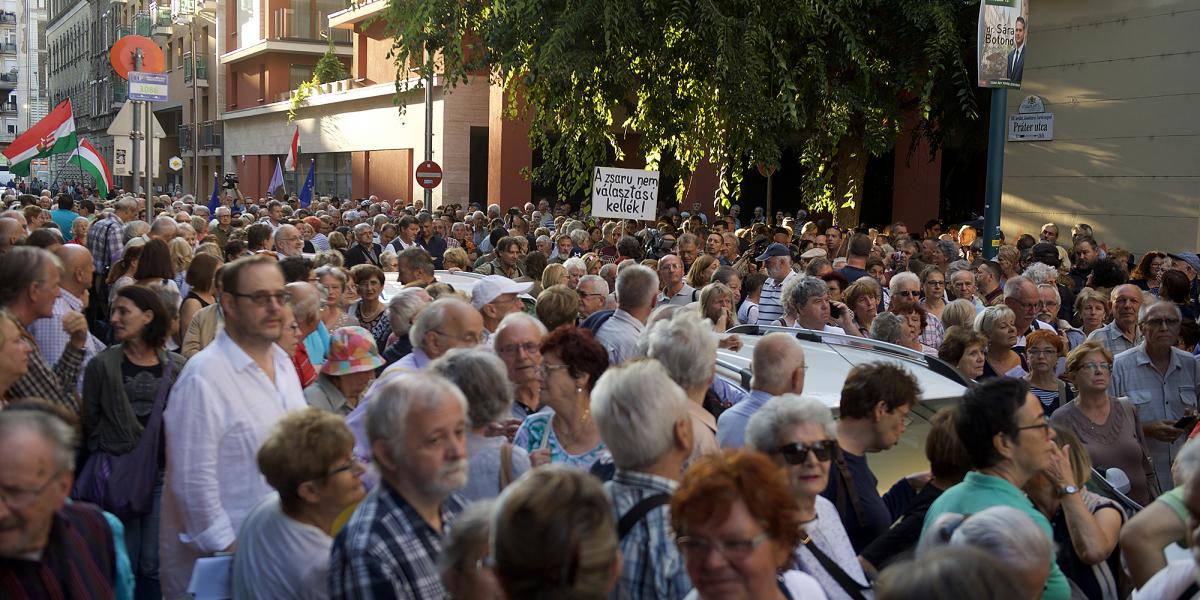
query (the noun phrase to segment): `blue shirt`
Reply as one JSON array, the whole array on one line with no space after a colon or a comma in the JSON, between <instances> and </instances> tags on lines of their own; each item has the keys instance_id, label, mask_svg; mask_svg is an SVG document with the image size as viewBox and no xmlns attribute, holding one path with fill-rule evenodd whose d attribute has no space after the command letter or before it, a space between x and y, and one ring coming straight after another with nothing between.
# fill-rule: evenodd
<instances>
[{"instance_id":1,"label":"blue shirt","mask_svg":"<svg viewBox=\"0 0 1200 600\"><path fill-rule=\"evenodd\" d=\"M52 220L58 225L65 241L73 241L72 225L75 219L81 216L70 210L56 209L51 211Z\"/></svg>"},{"instance_id":2,"label":"blue shirt","mask_svg":"<svg viewBox=\"0 0 1200 600\"><path fill-rule=\"evenodd\" d=\"M668 505L662 505L647 512L620 542L622 568L617 588L611 597L624 600L681 599L692 589L682 557L674 541L674 535L670 527ZM672 494L677 486L676 482L665 478L644 473L618 469L611 481L604 483L605 490L611 502L616 522L644 498L656 494Z\"/></svg>"},{"instance_id":3,"label":"blue shirt","mask_svg":"<svg viewBox=\"0 0 1200 600\"><path fill-rule=\"evenodd\" d=\"M324 362L330 346L330 333L323 321L318 320L318 327L304 339L303 343L310 360L315 367L320 367Z\"/></svg>"},{"instance_id":4,"label":"blue shirt","mask_svg":"<svg viewBox=\"0 0 1200 600\"><path fill-rule=\"evenodd\" d=\"M722 448L742 448L745 444L745 433L749 418L774 396L761 390L751 390L730 408L722 413L718 419L717 441Z\"/></svg>"}]
</instances>

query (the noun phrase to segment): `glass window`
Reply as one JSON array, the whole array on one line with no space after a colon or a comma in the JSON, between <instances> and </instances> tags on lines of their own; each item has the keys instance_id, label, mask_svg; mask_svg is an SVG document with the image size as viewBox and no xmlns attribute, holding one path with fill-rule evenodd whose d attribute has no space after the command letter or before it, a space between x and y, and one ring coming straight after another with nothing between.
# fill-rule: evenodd
<instances>
[{"instance_id":1,"label":"glass window","mask_svg":"<svg viewBox=\"0 0 1200 600\"><path fill-rule=\"evenodd\" d=\"M301 83L312 79L314 67L306 65L290 65L289 72L289 89L297 89Z\"/></svg>"}]
</instances>

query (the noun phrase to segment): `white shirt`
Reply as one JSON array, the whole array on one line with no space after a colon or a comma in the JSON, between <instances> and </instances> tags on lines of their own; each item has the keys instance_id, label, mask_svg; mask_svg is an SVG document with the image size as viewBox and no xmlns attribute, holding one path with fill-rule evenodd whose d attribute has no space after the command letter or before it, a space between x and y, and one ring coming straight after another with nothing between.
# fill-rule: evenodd
<instances>
[{"instance_id":1,"label":"white shirt","mask_svg":"<svg viewBox=\"0 0 1200 600\"><path fill-rule=\"evenodd\" d=\"M1196 581L1197 573L1196 562L1190 559L1172 561L1164 568L1157 573L1141 588L1135 591L1132 596L1133 600L1152 600L1182 598L1182 594Z\"/></svg>"},{"instance_id":2,"label":"white shirt","mask_svg":"<svg viewBox=\"0 0 1200 600\"><path fill-rule=\"evenodd\" d=\"M793 569L786 571L779 576L782 580L782 586L786 588L791 597L797 600L826 600L827 596L818 581L808 574ZM700 600L699 591L694 588L683 600Z\"/></svg>"},{"instance_id":3,"label":"white shirt","mask_svg":"<svg viewBox=\"0 0 1200 600\"><path fill-rule=\"evenodd\" d=\"M160 533L160 576L166 598L182 597L196 559L223 550L235 541L237 529L250 510L273 491L257 469L256 454L272 427L285 413L307 407L299 380L289 356L277 346L272 346L275 377L273 383L253 360L223 329L211 344L190 359L172 388L163 417L167 446L167 468L163 491Z\"/></svg>"},{"instance_id":4,"label":"white shirt","mask_svg":"<svg viewBox=\"0 0 1200 600\"><path fill-rule=\"evenodd\" d=\"M319 528L294 520L283 513L278 495L273 493L247 516L238 533L238 545L232 565L231 582L234 599L263 598L321 600L329 597L327 578L332 538Z\"/></svg>"}]
</instances>

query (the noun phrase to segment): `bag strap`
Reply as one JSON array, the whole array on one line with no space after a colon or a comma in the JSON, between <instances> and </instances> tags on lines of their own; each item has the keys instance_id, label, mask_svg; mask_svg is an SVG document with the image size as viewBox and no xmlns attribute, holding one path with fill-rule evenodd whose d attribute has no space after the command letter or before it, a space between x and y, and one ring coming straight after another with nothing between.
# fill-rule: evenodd
<instances>
[{"instance_id":1,"label":"bag strap","mask_svg":"<svg viewBox=\"0 0 1200 600\"><path fill-rule=\"evenodd\" d=\"M821 566L847 594L853 600L866 600L861 591L870 589L870 586L865 586L857 582L815 544L807 533L801 543L811 552Z\"/></svg>"},{"instance_id":2,"label":"bag strap","mask_svg":"<svg viewBox=\"0 0 1200 600\"><path fill-rule=\"evenodd\" d=\"M866 517L858 491L840 445L838 445L835 452L835 463L839 473L839 488L843 488L845 492L845 498L840 491L837 495L839 514L845 514L845 502L848 498L860 527L866 527Z\"/></svg>"},{"instance_id":3,"label":"bag strap","mask_svg":"<svg viewBox=\"0 0 1200 600\"><path fill-rule=\"evenodd\" d=\"M659 493L645 497L628 510L619 520L617 526L617 531L619 540L623 540L631 531L635 525L639 522L652 510L668 503L670 498L669 494L663 493Z\"/></svg>"},{"instance_id":4,"label":"bag strap","mask_svg":"<svg viewBox=\"0 0 1200 600\"><path fill-rule=\"evenodd\" d=\"M500 449L500 474L499 487L501 491L506 488L513 478L512 457L512 444L506 441L504 441Z\"/></svg>"}]
</instances>

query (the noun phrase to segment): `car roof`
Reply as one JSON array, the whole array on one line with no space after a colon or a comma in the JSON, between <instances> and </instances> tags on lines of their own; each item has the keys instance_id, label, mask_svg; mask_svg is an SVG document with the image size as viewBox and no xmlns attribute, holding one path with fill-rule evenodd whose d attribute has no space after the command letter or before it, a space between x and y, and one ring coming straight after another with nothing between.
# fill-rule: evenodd
<instances>
[{"instance_id":1,"label":"car roof","mask_svg":"<svg viewBox=\"0 0 1200 600\"><path fill-rule=\"evenodd\" d=\"M448 284L457 291L466 294L469 298L473 288L479 280L483 279L484 275L471 272L460 271L436 270L435 277L437 282ZM385 276L384 289L382 293L382 300L386 303L405 287L399 281L397 272L387 272ZM525 293L518 295L526 305L532 304L535 300L531 295Z\"/></svg>"},{"instance_id":2,"label":"car roof","mask_svg":"<svg viewBox=\"0 0 1200 600\"><path fill-rule=\"evenodd\" d=\"M807 369L803 395L818 399L837 414L843 385L851 369L859 365L882 362L898 365L906 369L916 380L920 388L920 403L939 405L960 399L966 388L966 380L952 367L940 359L899 346L866 338L790 327L743 325L727 330L727 334L736 333L744 344L737 352L719 348L717 355L717 373L745 389L749 389L752 372L752 359L754 348L763 335L774 332L783 332L795 336L803 347Z\"/></svg>"}]
</instances>

